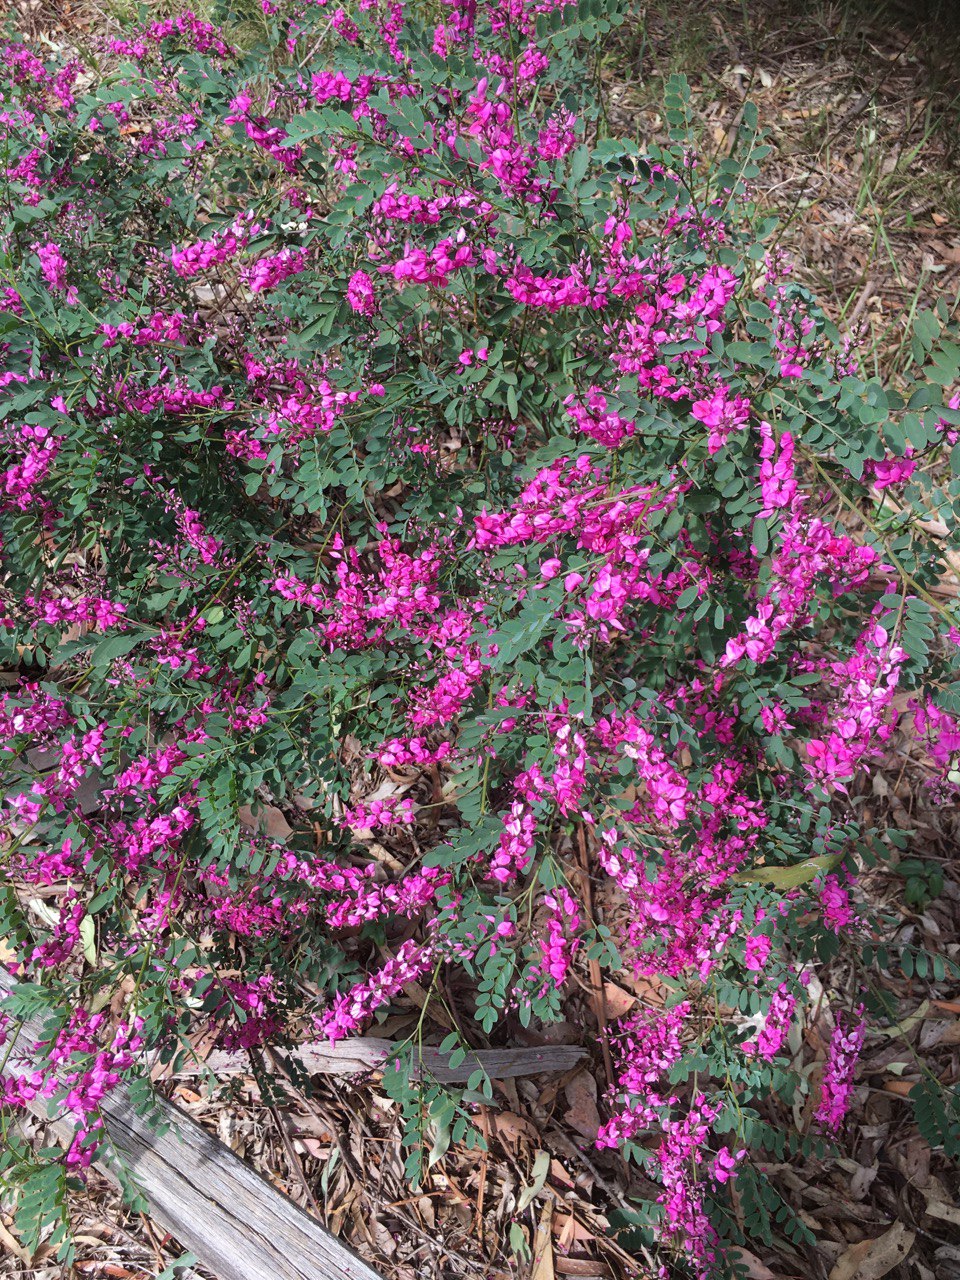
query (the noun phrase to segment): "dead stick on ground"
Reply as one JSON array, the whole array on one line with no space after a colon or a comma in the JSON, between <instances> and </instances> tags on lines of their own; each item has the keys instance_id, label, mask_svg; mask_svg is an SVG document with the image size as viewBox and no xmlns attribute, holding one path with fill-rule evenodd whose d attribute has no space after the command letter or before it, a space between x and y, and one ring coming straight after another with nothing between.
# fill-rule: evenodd
<instances>
[{"instance_id":1,"label":"dead stick on ground","mask_svg":"<svg viewBox=\"0 0 960 1280\"><path fill-rule=\"evenodd\" d=\"M847 327L848 331L852 331L863 312L867 303L876 291L876 286L874 280L867 280L859 297L847 321Z\"/></svg>"},{"instance_id":2,"label":"dead stick on ground","mask_svg":"<svg viewBox=\"0 0 960 1280\"><path fill-rule=\"evenodd\" d=\"M296 1150L291 1136L288 1132L286 1118L279 1108L270 1105L269 1109L277 1127L284 1148L292 1167L296 1170L302 1187L309 1201L312 1212L319 1218L323 1218L323 1210L314 1196L302 1162Z\"/></svg>"}]
</instances>

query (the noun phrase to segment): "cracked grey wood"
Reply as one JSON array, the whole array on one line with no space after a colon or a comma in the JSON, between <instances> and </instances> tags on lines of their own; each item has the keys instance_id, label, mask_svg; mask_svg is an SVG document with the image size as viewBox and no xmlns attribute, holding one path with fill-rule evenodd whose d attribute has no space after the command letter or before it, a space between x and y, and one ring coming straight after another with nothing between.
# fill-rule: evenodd
<instances>
[{"instance_id":1,"label":"cracked grey wood","mask_svg":"<svg viewBox=\"0 0 960 1280\"><path fill-rule=\"evenodd\" d=\"M109 1093L101 1105L105 1126L113 1146L143 1192L153 1217L222 1280L382 1280L381 1276L291 1200L245 1164L221 1142L208 1134L178 1107L161 1099L156 1102L167 1131L160 1132L136 1113L122 1084ZM28 1024L21 1029L18 1041L24 1052L11 1055L5 1069L15 1072L17 1059L25 1063L39 1032ZM99 1168L115 1181L117 1176L110 1157L97 1162ZM53 1123L59 1135L70 1136L74 1128L67 1119ZM0 994L8 993L15 983L0 969ZM31 1108L43 1119L48 1119L43 1102Z\"/></svg>"},{"instance_id":2,"label":"cracked grey wood","mask_svg":"<svg viewBox=\"0 0 960 1280\"><path fill-rule=\"evenodd\" d=\"M100 1106L106 1129L116 1152L146 1197L152 1217L179 1240L221 1280L382 1280L381 1276L320 1224L193 1121L183 1110L159 1097L155 1100L166 1131L161 1131L137 1114L122 1083L109 1093ZM569 1070L584 1058L585 1050L571 1046L471 1051L462 1064L452 1068L435 1049L424 1049L422 1062L440 1082L464 1082L481 1065L493 1079ZM388 1040L360 1038L332 1045L312 1044L299 1049L300 1064L309 1072L352 1074L380 1066L393 1047ZM20 1062L25 1070L41 1031L28 1023L21 1028L5 1069L14 1074ZM207 1064L216 1073L250 1069L245 1055L213 1054ZM53 1127L58 1139L69 1141L74 1127L68 1119L50 1121L44 1103L38 1102L30 1109ZM105 1152L96 1165L116 1182L115 1158ZM0 966L0 996L8 994L16 983Z\"/></svg>"},{"instance_id":3,"label":"cracked grey wood","mask_svg":"<svg viewBox=\"0 0 960 1280\"><path fill-rule=\"evenodd\" d=\"M436 1048L424 1046L419 1061L432 1077L442 1084L466 1083L476 1070L483 1069L491 1079L503 1079L547 1073L562 1073L578 1065L588 1054L578 1046L550 1045L541 1047L526 1047L468 1051L463 1061L455 1066L450 1064L450 1055L441 1055ZM397 1045L388 1040L374 1037L350 1038L336 1043L310 1042L299 1046L290 1058L310 1074L352 1075L381 1067ZM250 1071L247 1054L215 1051L206 1058L205 1066L218 1075ZM202 1068L184 1064L176 1074L195 1074Z\"/></svg>"}]
</instances>

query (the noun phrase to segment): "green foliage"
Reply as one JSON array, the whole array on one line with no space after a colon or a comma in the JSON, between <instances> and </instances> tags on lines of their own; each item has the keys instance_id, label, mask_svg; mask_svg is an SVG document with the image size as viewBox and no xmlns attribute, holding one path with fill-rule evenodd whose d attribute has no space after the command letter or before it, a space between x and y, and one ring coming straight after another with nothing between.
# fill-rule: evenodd
<instances>
[{"instance_id":1,"label":"green foliage","mask_svg":"<svg viewBox=\"0 0 960 1280\"><path fill-rule=\"evenodd\" d=\"M49 783L37 813L4 848L12 882L0 891L0 934L32 960L5 1013L43 1020L51 1043L79 1017L120 1005L162 1063L183 1063L198 1024L240 1048L361 1029L419 974L425 1003L416 1028L383 1069L383 1089L401 1117L406 1175L419 1188L453 1147L480 1148L474 1110L494 1100L483 1071L458 1090L440 1085L418 1062L446 966L457 966L473 1028L440 1046L460 1062L471 1043L564 1017L568 971L586 963L653 976L671 1012L690 1013L645 1119L623 1149L652 1179L676 1110L704 1100L717 1108L679 1181L733 1240L808 1246L811 1233L758 1166L743 1165L741 1224L707 1161L727 1152L826 1153L823 1139L776 1129L767 1107L804 1100L810 1084L782 1048L765 1056L749 1048L781 992L802 1003L804 966L829 963L849 944L823 904L858 864L898 863L908 902L920 907L943 890L943 873L899 832L874 828L844 788L883 754L894 686L949 716L960 713L952 614L934 589L960 529L960 411L942 403L960 375L960 348L949 316L919 312L905 384L893 390L859 371L813 293L784 276L750 192L768 150L748 103L733 154L708 167L691 154L690 85L673 75L664 90L665 147L610 138L596 72L599 47L624 17L618 3L583 0L529 16L546 63L520 95L495 89L514 32L495 22L441 56L426 6L406 13L403 77L374 10L356 12L364 39L339 41L319 10L295 33L282 14L252 12L264 35L235 53L188 25L119 49L77 87L75 107L24 112L25 141L6 136L11 161L37 145L43 189L6 177L0 323L12 375L2 389L0 427L42 475L26 500L15 463L3 516L5 590L13 606L0 645L53 758L37 764L10 720L10 806ZM68 1257L65 1153L37 1158L14 1140L0 1168L19 1194L18 1227L31 1242L50 1227ZM694 1245L654 1201L636 1201L610 1219L630 1247L664 1246L679 1267ZM910 944L872 943L849 965L941 982L951 967ZM913 1093L922 1133L955 1154L957 1101L926 1080ZM520 189L479 121L492 104L528 168ZM624 928L596 924L589 885L603 858ZM652 297L665 312L689 291L691 313L637 338ZM530 842L497 879L515 800ZM380 783L412 803L409 823L372 813ZM550 1177L544 1151L516 1195L520 1219ZM918 462L890 505L873 482L902 461ZM59 910L36 904L30 886L57 882L75 896ZM784 463L799 498L770 494L773 461ZM138 1111L157 1111L143 1071L128 1086ZM639 1101L613 1091L602 1104L617 1119ZM316 88L334 65L350 84L345 94ZM280 1101L281 1085L255 1063L264 1100ZM555 496L530 518L529 487L539 483ZM39 251L62 246L66 286ZM472 256L463 268L436 265L462 245ZM860 672L855 660L882 652L891 665ZM357 271L368 278L370 307L352 297ZM394 739L412 752L397 772L388 762ZM713 390L734 419L710 423ZM93 802L72 789L77 756ZM529 1250L524 1225L513 1222L511 1249ZM283 843L268 834L278 811L290 830ZM582 767L560 748L581 738ZM78 594L93 612L73 623ZM948 536L931 541L933 512Z\"/></svg>"},{"instance_id":2,"label":"green foliage","mask_svg":"<svg viewBox=\"0 0 960 1280\"><path fill-rule=\"evenodd\" d=\"M956 1086L946 1089L935 1079L926 1075L910 1090L910 1097L914 1105L914 1114L917 1125L924 1139L933 1147L942 1150L950 1160L960 1160L960 1091Z\"/></svg>"}]
</instances>

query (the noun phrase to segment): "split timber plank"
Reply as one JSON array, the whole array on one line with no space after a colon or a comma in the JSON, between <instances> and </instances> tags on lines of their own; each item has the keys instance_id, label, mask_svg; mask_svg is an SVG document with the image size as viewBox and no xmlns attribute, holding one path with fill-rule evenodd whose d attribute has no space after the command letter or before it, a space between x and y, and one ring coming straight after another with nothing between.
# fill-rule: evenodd
<instances>
[{"instance_id":1,"label":"split timber plank","mask_svg":"<svg viewBox=\"0 0 960 1280\"><path fill-rule=\"evenodd\" d=\"M141 1189L149 1205L150 1216L185 1245L220 1280L382 1280L381 1276L321 1225L194 1122L184 1111L162 1099L157 1100L165 1131L158 1130L138 1116L122 1083L107 1095L101 1106L106 1130L118 1156ZM24 1046L22 1055L14 1049L4 1068L13 1075L20 1060L25 1066L40 1032L28 1024L21 1029L17 1044ZM0 995L7 994L16 984L0 967ZM97 1162L102 1172L116 1181L110 1157ZM69 1120L53 1122L60 1135L73 1133ZM47 1120L46 1106L41 1101L33 1109L41 1119Z\"/></svg>"},{"instance_id":2,"label":"split timber plank","mask_svg":"<svg viewBox=\"0 0 960 1280\"><path fill-rule=\"evenodd\" d=\"M442 1055L436 1048L425 1046L411 1067L416 1076L423 1068L441 1084L466 1083L476 1070L483 1069L490 1079L506 1079L548 1073L563 1073L576 1067L588 1054L582 1047L565 1045L546 1045L541 1047L523 1047L469 1051L460 1063L451 1066L450 1055ZM381 1068L397 1046L391 1041L374 1037L358 1037L332 1043L314 1042L302 1044L290 1057L307 1073L346 1076ZM251 1071L246 1053L213 1051L203 1064L217 1076ZM197 1074L201 1069L199 1065L184 1064L176 1074Z\"/></svg>"}]
</instances>

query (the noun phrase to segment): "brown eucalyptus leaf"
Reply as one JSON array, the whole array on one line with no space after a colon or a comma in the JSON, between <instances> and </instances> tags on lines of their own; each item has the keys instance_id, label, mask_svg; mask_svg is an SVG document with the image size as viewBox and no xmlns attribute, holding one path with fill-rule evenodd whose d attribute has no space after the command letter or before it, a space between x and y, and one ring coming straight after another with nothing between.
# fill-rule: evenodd
<instances>
[{"instance_id":1,"label":"brown eucalyptus leaf","mask_svg":"<svg viewBox=\"0 0 960 1280\"><path fill-rule=\"evenodd\" d=\"M915 1233L898 1221L880 1236L858 1242L845 1250L829 1273L829 1280L879 1280L907 1258L914 1243Z\"/></svg>"},{"instance_id":2,"label":"brown eucalyptus leaf","mask_svg":"<svg viewBox=\"0 0 960 1280\"><path fill-rule=\"evenodd\" d=\"M597 1104L598 1089L596 1079L591 1073L581 1070L566 1084L564 1092L568 1105L564 1118L567 1123L583 1136L592 1140L597 1137L601 1122Z\"/></svg>"}]
</instances>

